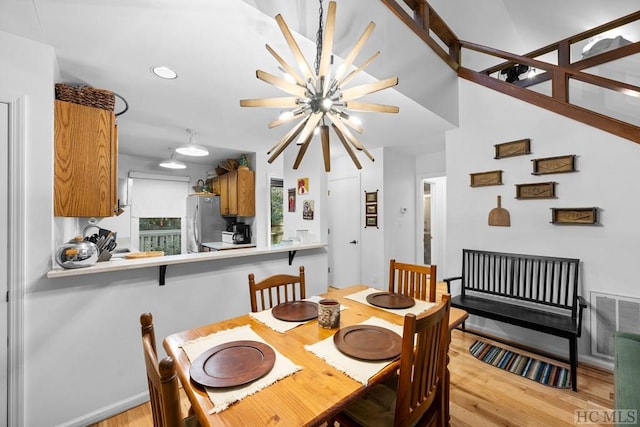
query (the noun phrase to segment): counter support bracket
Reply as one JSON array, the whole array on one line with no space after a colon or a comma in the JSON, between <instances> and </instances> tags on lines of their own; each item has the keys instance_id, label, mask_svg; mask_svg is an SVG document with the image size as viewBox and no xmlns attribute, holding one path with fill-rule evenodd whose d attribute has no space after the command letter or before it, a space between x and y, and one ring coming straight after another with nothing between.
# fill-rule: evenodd
<instances>
[{"instance_id":1,"label":"counter support bracket","mask_svg":"<svg viewBox=\"0 0 640 427\"><path fill-rule=\"evenodd\" d=\"M165 284L165 277L166 273L167 265L160 265L159 268L159 286L164 286Z\"/></svg>"},{"instance_id":2,"label":"counter support bracket","mask_svg":"<svg viewBox=\"0 0 640 427\"><path fill-rule=\"evenodd\" d=\"M292 263L292 262L295 256L297 251L295 250L291 251L289 251L289 264L291 267Z\"/></svg>"}]
</instances>

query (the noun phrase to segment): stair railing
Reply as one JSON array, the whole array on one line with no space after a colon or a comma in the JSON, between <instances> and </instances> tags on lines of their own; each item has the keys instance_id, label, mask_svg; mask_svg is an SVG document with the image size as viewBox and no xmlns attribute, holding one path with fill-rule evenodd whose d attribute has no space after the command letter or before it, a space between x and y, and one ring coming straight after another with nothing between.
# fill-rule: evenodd
<instances>
[{"instance_id":1,"label":"stair railing","mask_svg":"<svg viewBox=\"0 0 640 427\"><path fill-rule=\"evenodd\" d=\"M585 69L630 56L640 52L640 42L633 43L579 60L572 63L570 54L572 45L600 34L640 20L640 12L633 13L600 26L536 50L524 55L518 55L459 39L434 10L423 0L405 0L404 2L413 13L413 18L396 0L382 0L398 17L422 39L461 77L538 106L635 142L640 144L640 127L636 125L612 116L573 104L569 92L571 79L628 96L640 97L640 87L608 78L584 72ZM462 56L465 49L503 60L498 64L484 70L476 71L462 66ZM517 64L525 65L543 71L531 78L509 83L499 78L501 72ZM551 94L547 95L526 88L551 80ZM536 58L553 52L557 50L557 65Z\"/></svg>"}]
</instances>

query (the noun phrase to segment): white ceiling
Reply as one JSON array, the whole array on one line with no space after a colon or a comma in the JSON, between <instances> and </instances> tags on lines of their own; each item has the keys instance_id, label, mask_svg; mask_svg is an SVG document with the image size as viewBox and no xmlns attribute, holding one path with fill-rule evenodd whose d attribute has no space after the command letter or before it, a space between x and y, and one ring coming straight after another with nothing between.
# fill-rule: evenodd
<instances>
[{"instance_id":1,"label":"white ceiling","mask_svg":"<svg viewBox=\"0 0 640 427\"><path fill-rule=\"evenodd\" d=\"M50 45L55 49L62 81L83 82L95 87L112 90L127 99L130 109L118 118L121 153L160 159L168 157L168 149L188 141L187 127L197 132L197 142L210 148L212 155L198 161L207 163L228 157L230 151L266 151L285 134L286 128L267 129L267 123L277 116L277 110L240 108L239 99L284 95L280 91L254 77L257 68L276 74L278 65L263 46L266 42L286 58L289 50L273 19L280 12L291 28L299 32L295 37L311 64L315 55L314 41L318 17L318 3L307 0L247 0L243 1L181 0L0 0L0 29ZM344 56L371 19L379 25L366 45L369 52L380 50L381 54L369 71L377 78L400 76L399 88L367 97L367 101L399 105L398 115L372 114L363 116L365 131L360 140L370 149L383 146L409 147L412 151L430 152L442 149L442 132L454 126L438 115L421 105L429 97L416 82L426 77L415 68L415 58L425 46L411 43L420 43L381 2L369 0L338 1L334 54ZM634 11L637 0L577 0L528 2L508 0L434 0L430 2L460 38L522 53ZM153 65L168 65L178 72L179 78L172 81L161 80L149 72ZM393 36L399 34L404 43L399 44ZM361 81L372 80L372 76L364 76ZM359 60L369 56L364 51Z\"/></svg>"}]
</instances>

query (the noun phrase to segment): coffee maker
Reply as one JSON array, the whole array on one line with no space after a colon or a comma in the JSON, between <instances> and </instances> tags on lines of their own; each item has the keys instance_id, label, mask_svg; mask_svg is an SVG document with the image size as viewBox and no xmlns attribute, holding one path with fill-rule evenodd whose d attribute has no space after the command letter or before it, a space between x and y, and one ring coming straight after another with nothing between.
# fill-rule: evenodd
<instances>
[{"instance_id":1,"label":"coffee maker","mask_svg":"<svg viewBox=\"0 0 640 427\"><path fill-rule=\"evenodd\" d=\"M237 244L244 244L251 243L251 229L249 224L239 223L235 223L233 226L233 242Z\"/></svg>"}]
</instances>

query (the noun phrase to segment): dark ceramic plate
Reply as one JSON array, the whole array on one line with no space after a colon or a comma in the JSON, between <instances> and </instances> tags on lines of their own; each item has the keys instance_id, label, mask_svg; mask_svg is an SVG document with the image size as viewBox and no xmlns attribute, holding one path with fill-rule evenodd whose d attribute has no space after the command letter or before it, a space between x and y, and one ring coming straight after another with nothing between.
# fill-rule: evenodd
<instances>
[{"instance_id":1,"label":"dark ceramic plate","mask_svg":"<svg viewBox=\"0 0 640 427\"><path fill-rule=\"evenodd\" d=\"M366 300L371 304L379 307L393 309L400 309L409 308L415 305L415 300L411 297L402 294L387 292L377 292L379 293L374 293L367 296Z\"/></svg>"},{"instance_id":2,"label":"dark ceramic plate","mask_svg":"<svg viewBox=\"0 0 640 427\"><path fill-rule=\"evenodd\" d=\"M271 347L264 343L256 341L234 341L219 345L207 350L195 359L190 368L190 377L197 384L207 387L231 387L246 384L264 376L273 368L275 361L275 352Z\"/></svg>"},{"instance_id":3,"label":"dark ceramic plate","mask_svg":"<svg viewBox=\"0 0 640 427\"><path fill-rule=\"evenodd\" d=\"M316 302L297 300L299 301L291 301L280 304L272 308L272 315L277 319L285 321L297 321L295 322L305 321L317 318L318 314L318 306Z\"/></svg>"},{"instance_id":4,"label":"dark ceramic plate","mask_svg":"<svg viewBox=\"0 0 640 427\"><path fill-rule=\"evenodd\" d=\"M371 325L355 325L340 329L334 336L334 343L339 350L348 356L363 360L371 361L392 359L396 357L400 354L402 341L400 335L388 329Z\"/></svg>"}]
</instances>

